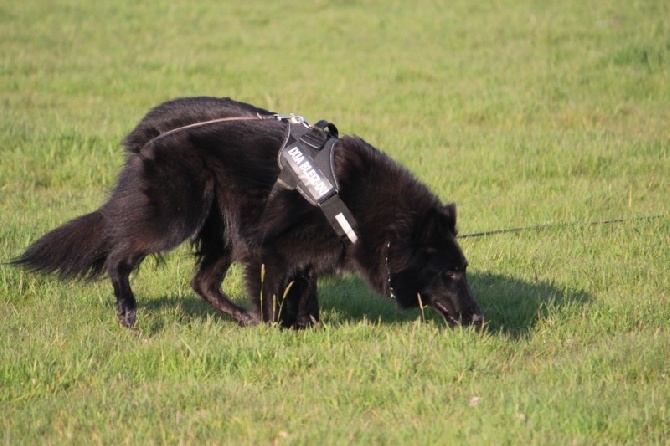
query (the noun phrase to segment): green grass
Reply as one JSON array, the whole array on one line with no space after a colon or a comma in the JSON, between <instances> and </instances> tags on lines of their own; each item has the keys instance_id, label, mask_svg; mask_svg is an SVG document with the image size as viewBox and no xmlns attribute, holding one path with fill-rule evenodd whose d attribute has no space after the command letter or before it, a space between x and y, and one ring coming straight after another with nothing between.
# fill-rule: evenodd
<instances>
[{"instance_id":1,"label":"green grass","mask_svg":"<svg viewBox=\"0 0 670 446\"><path fill-rule=\"evenodd\" d=\"M172 97L195 95L230 96L281 112L334 121L342 132L361 135L411 169L445 200L458 202L461 233L554 222L575 222L662 214L666 217L602 226L578 226L462 240L471 265L471 284L489 322L483 331L450 329L432 312L397 312L392 301L372 294L356 276L321 280L323 324L311 330L292 332L264 326L242 329L207 306L188 287L194 263L186 248L168 255L162 267L148 260L131 279L139 300L138 331L118 328L110 285L104 281L87 284L63 282L0 265L0 440L5 444L529 444L668 444L670 440L670 130L670 4L666 1L456 1L216 2L157 1L151 3L36 0L0 3L0 261L5 262L46 231L103 203L124 158L119 142L149 108ZM234 298L244 301L240 269L233 269L224 284Z\"/></svg>"}]
</instances>

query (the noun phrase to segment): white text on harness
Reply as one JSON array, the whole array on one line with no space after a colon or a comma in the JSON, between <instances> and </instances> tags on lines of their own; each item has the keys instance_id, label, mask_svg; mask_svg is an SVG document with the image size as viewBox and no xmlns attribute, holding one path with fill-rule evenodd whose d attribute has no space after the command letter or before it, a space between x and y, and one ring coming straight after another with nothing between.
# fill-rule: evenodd
<instances>
[{"instance_id":1,"label":"white text on harness","mask_svg":"<svg viewBox=\"0 0 670 446\"><path fill-rule=\"evenodd\" d=\"M300 179L308 188L310 195L317 201L333 190L333 186L329 182L318 169L313 166L309 159L307 159L298 146L294 146L287 152L290 157L290 164L292 168L298 175Z\"/></svg>"}]
</instances>

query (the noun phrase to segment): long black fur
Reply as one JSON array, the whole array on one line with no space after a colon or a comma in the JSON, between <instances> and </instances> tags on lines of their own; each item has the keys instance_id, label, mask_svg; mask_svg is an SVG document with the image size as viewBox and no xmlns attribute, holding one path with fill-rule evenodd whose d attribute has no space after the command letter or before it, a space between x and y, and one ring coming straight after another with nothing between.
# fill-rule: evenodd
<instances>
[{"instance_id":1,"label":"long black fur","mask_svg":"<svg viewBox=\"0 0 670 446\"><path fill-rule=\"evenodd\" d=\"M473 298L465 276L467 263L456 241L456 206L444 204L405 169L358 137L343 137L336 149L334 163L340 186L340 196L358 223L356 244L338 238L319 209L311 205L292 189L270 194L279 174L277 155L285 137L287 124L270 117L269 111L227 98L180 98L153 108L123 141L129 156L108 202L95 212L79 217L44 235L12 262L33 270L57 273L61 278L96 277L108 272L117 300L119 322L130 328L135 322L136 302L127 277L146 256L171 250L188 239L195 245L200 267L191 283L194 290L216 308L228 314L242 325L278 319L285 326L306 326L319 320L316 281L319 275L348 271L360 273L377 292L394 296L401 307L430 305L452 322L482 322L482 315ZM219 286L233 260L244 263L247 292L255 307L250 312L232 302ZM196 124L227 117L259 118Z\"/></svg>"}]
</instances>

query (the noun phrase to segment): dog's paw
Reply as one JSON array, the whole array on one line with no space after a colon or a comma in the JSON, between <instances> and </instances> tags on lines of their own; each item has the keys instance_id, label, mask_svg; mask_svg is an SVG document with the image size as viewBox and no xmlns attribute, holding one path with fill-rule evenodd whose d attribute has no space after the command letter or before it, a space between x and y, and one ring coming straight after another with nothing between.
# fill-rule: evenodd
<instances>
[{"instance_id":1,"label":"dog's paw","mask_svg":"<svg viewBox=\"0 0 670 446\"><path fill-rule=\"evenodd\" d=\"M247 326L251 326L260 323L260 319L255 313L245 312L239 313L235 318L238 324L243 327Z\"/></svg>"},{"instance_id":2,"label":"dog's paw","mask_svg":"<svg viewBox=\"0 0 670 446\"><path fill-rule=\"evenodd\" d=\"M123 309L119 309L117 313L118 319L119 324L126 328L133 328L136 318L136 309L124 308Z\"/></svg>"}]
</instances>

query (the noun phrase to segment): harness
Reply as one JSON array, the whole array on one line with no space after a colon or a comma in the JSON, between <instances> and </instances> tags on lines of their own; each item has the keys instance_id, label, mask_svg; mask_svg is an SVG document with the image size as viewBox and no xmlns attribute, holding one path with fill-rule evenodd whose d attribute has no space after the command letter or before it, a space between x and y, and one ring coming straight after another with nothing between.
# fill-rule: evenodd
<instances>
[{"instance_id":1,"label":"harness","mask_svg":"<svg viewBox=\"0 0 670 446\"><path fill-rule=\"evenodd\" d=\"M334 157L335 149L339 143L338 131L334 124L322 120L311 127L302 117L292 116L278 118L288 123L287 135L281 148L278 153L278 162L280 173L270 195L271 198L280 189L297 190L311 205L319 207L337 234L342 238L347 237L353 245L357 242L356 223L354 218L339 196L339 184L334 172Z\"/></svg>"}]
</instances>

